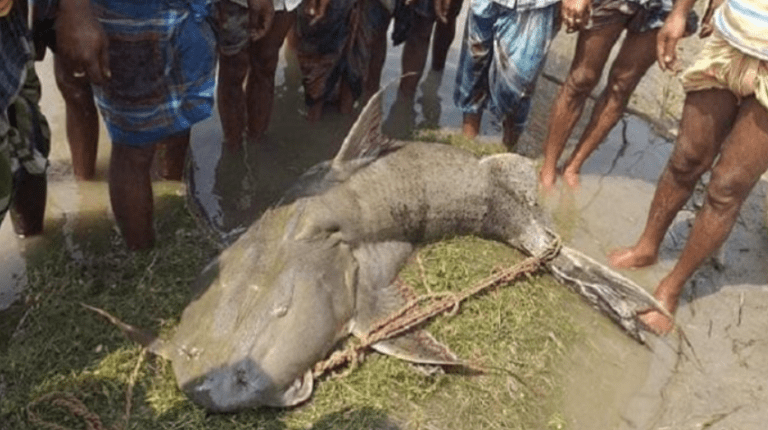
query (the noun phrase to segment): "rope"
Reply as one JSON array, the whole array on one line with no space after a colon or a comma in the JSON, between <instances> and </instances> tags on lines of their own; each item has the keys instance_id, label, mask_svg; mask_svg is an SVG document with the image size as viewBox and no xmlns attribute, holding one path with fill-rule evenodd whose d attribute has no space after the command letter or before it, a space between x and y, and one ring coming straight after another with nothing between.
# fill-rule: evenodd
<instances>
[{"instance_id":1,"label":"rope","mask_svg":"<svg viewBox=\"0 0 768 430\"><path fill-rule=\"evenodd\" d=\"M48 422L43 420L34 412L33 407L41 403L49 402L58 407L66 409L74 416L82 419L85 423L87 430L106 430L101 421L100 417L96 414L92 412L76 397L72 393L64 392L53 392L44 395L27 405L27 409L28 419L32 424L52 430L70 430L65 427L57 424Z\"/></svg>"},{"instance_id":2,"label":"rope","mask_svg":"<svg viewBox=\"0 0 768 430\"><path fill-rule=\"evenodd\" d=\"M408 301L402 308L376 323L360 339L359 343L352 343L343 350L335 352L327 359L316 364L313 370L314 377L318 377L331 370L343 365L350 364L354 366L358 361L361 353L375 343L398 336L440 314L450 310L456 312L463 301L492 287L511 282L523 274L528 275L538 271L541 266L558 255L562 246L560 237L556 236L550 244L540 255L530 257L511 267L496 272L482 280L472 287L457 294L451 293L440 293L426 294ZM339 376L345 376L347 372Z\"/></svg>"},{"instance_id":3,"label":"rope","mask_svg":"<svg viewBox=\"0 0 768 430\"><path fill-rule=\"evenodd\" d=\"M127 428L131 412L132 404L133 389L141 367L145 360L147 353L146 347L141 352L133 371L130 377L126 391L126 406L121 422L111 427L104 426L99 415L89 410L82 401L77 398L74 394L67 392L53 392L43 395L27 405L26 409L29 422L34 425L52 430L71 430L61 425L46 421L39 417L33 408L42 403L50 403L55 406L68 410L72 416L82 419L86 426L86 430L119 430Z\"/></svg>"}]
</instances>

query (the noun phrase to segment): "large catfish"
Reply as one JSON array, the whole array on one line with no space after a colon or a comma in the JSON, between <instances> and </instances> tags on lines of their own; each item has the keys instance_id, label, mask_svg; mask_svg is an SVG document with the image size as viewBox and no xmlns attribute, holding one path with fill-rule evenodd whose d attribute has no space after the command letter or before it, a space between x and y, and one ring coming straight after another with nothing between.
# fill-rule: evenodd
<instances>
[{"instance_id":1,"label":"large catfish","mask_svg":"<svg viewBox=\"0 0 768 430\"><path fill-rule=\"evenodd\" d=\"M510 153L480 159L463 150L444 144L396 141L381 135L381 92L369 102L350 131L336 157L309 170L282 199L205 269L197 282L197 296L185 310L176 334L169 341L156 341L151 349L171 359L179 386L196 402L212 411L231 411L263 405L281 407L299 404L311 395L313 383L312 366L327 356L338 341L348 335L365 333L372 325L406 303L394 279L417 246L457 235L473 235L502 242L534 256L546 249L555 237L547 218L537 202L536 174L530 160ZM550 272L604 310L633 336L642 337L634 317L638 311L658 306L654 299L637 286L575 250L565 247L546 265ZM376 350L418 363L457 364L461 361L422 330L375 344Z\"/></svg>"}]
</instances>

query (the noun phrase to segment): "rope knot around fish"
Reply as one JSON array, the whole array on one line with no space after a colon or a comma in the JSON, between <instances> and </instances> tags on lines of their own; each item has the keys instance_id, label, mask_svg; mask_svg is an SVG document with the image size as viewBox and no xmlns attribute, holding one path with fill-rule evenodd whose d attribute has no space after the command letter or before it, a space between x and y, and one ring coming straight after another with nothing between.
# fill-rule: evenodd
<instances>
[{"instance_id":1,"label":"rope knot around fish","mask_svg":"<svg viewBox=\"0 0 768 430\"><path fill-rule=\"evenodd\" d=\"M556 257L562 247L562 240L556 235L544 251L538 255L529 257L519 263L509 267L498 270L466 290L455 293L451 292L431 293L421 295L408 301L403 307L377 322L366 333L361 336L359 342L350 342L347 347L342 350L334 352L331 356L315 365L313 369L313 376L316 378L342 366L349 365L351 371L360 360L361 354L375 343L396 337L428 321L438 315L447 312L456 313L462 302L469 298L494 287L509 283L524 275L528 276L538 271L549 261ZM341 377L345 376L350 372L344 371L335 376ZM470 368L475 367L467 363Z\"/></svg>"}]
</instances>

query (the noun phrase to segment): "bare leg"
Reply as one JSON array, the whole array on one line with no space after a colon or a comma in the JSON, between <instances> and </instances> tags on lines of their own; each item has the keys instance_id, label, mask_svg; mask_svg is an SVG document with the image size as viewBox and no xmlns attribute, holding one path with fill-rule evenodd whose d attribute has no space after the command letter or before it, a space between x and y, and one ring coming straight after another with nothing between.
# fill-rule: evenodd
<instances>
[{"instance_id":1,"label":"bare leg","mask_svg":"<svg viewBox=\"0 0 768 430\"><path fill-rule=\"evenodd\" d=\"M158 143L158 154L160 157L160 176L164 179L178 181L182 179L184 166L185 166L186 156L190 140L190 134L188 130L186 133L181 134L169 137Z\"/></svg>"},{"instance_id":2,"label":"bare leg","mask_svg":"<svg viewBox=\"0 0 768 430\"><path fill-rule=\"evenodd\" d=\"M653 198L644 230L634 247L615 251L609 254L609 263L615 267L626 268L643 267L655 263L664 235L677 213L690 196L696 183L703 173L709 169L732 125L738 109L737 100L730 91L713 89L688 93L684 106L679 135L669 162L661 175Z\"/></svg>"},{"instance_id":3,"label":"bare leg","mask_svg":"<svg viewBox=\"0 0 768 430\"><path fill-rule=\"evenodd\" d=\"M341 114L348 115L352 114L355 99L353 93L352 89L349 83L345 77L342 77L340 81L339 88L339 111Z\"/></svg>"},{"instance_id":4,"label":"bare leg","mask_svg":"<svg viewBox=\"0 0 768 430\"><path fill-rule=\"evenodd\" d=\"M279 57L279 52L288 31L294 24L296 17L294 12L277 11L275 14L271 28L263 38L256 42L252 43L248 49L250 68L246 89L248 128L248 139L254 142L258 141L266 131L270 122L274 98L274 80Z\"/></svg>"},{"instance_id":5,"label":"bare leg","mask_svg":"<svg viewBox=\"0 0 768 430\"><path fill-rule=\"evenodd\" d=\"M225 146L231 151L236 151L241 145L245 128L246 101L243 89L243 84L248 72L248 54L245 50L233 55L219 55L219 80L217 90L217 101L219 114L223 130Z\"/></svg>"},{"instance_id":6,"label":"bare leg","mask_svg":"<svg viewBox=\"0 0 768 430\"><path fill-rule=\"evenodd\" d=\"M72 159L72 163L75 177L79 180L89 180L94 177L99 133L98 115L94 101L91 86L86 77L76 78L73 74L75 69L67 64L60 55L54 55L54 66L56 82L65 102L66 120L66 132Z\"/></svg>"},{"instance_id":7,"label":"bare leg","mask_svg":"<svg viewBox=\"0 0 768 430\"><path fill-rule=\"evenodd\" d=\"M118 225L129 249L134 250L150 249L154 244L153 211L153 195L150 174L150 170L155 149L155 145L149 145L139 148L120 144L114 144L112 149L109 173L109 188L111 204Z\"/></svg>"},{"instance_id":8,"label":"bare leg","mask_svg":"<svg viewBox=\"0 0 768 430\"><path fill-rule=\"evenodd\" d=\"M365 80L361 103L363 105L379 90L382 71L386 60L387 42L387 35L386 30L379 32L373 36L371 50L371 56Z\"/></svg>"},{"instance_id":9,"label":"bare leg","mask_svg":"<svg viewBox=\"0 0 768 430\"><path fill-rule=\"evenodd\" d=\"M585 30L579 34L576 49L569 74L559 92L552 106L549 118L548 131L544 146L544 162L539 176L539 180L544 189L551 189L555 183L557 171L557 163L561 155L577 121L581 115L586 99L597 84L612 47L624 28L620 23L594 31Z\"/></svg>"},{"instance_id":10,"label":"bare leg","mask_svg":"<svg viewBox=\"0 0 768 430\"><path fill-rule=\"evenodd\" d=\"M612 65L606 87L594 107L590 121L580 139L576 148L563 168L563 179L570 187L574 188L578 186L580 169L589 156L602 142L620 119L632 93L647 70L656 60L655 48L657 30L640 33L629 33L623 43L620 51Z\"/></svg>"},{"instance_id":11,"label":"bare leg","mask_svg":"<svg viewBox=\"0 0 768 430\"><path fill-rule=\"evenodd\" d=\"M432 42L432 60L431 67L433 71L438 72L443 71L450 46L455 36L456 26L456 20L461 8L462 0L452 0L448 12L447 23L444 23L438 19L435 22L435 27Z\"/></svg>"},{"instance_id":12,"label":"bare leg","mask_svg":"<svg viewBox=\"0 0 768 430\"><path fill-rule=\"evenodd\" d=\"M523 130L519 127L514 124L509 117L504 119L502 124L503 128L503 134L502 141L509 152L513 151L516 146L519 139L522 134Z\"/></svg>"},{"instance_id":13,"label":"bare leg","mask_svg":"<svg viewBox=\"0 0 768 430\"><path fill-rule=\"evenodd\" d=\"M10 212L14 230L16 234L26 237L41 234L43 230L45 208L47 195L47 181L45 175L31 175L26 173L21 175L21 180L16 184L16 188Z\"/></svg>"},{"instance_id":14,"label":"bare leg","mask_svg":"<svg viewBox=\"0 0 768 430\"><path fill-rule=\"evenodd\" d=\"M479 133L482 117L482 113L464 113L463 118L462 131L464 136L473 140Z\"/></svg>"},{"instance_id":15,"label":"bare leg","mask_svg":"<svg viewBox=\"0 0 768 430\"><path fill-rule=\"evenodd\" d=\"M416 15L410 33L404 44L401 64L403 77L400 83L400 92L405 96L412 99L416 93L416 89L424 68L429 49L429 45L434 19L432 19Z\"/></svg>"},{"instance_id":16,"label":"bare leg","mask_svg":"<svg viewBox=\"0 0 768 430\"><path fill-rule=\"evenodd\" d=\"M707 195L703 206L697 216L687 242L676 265L661 282L653 295L672 313L676 310L680 294L685 284L705 259L718 249L725 241L735 223L741 206L760 177L768 168L768 111L752 97L742 102L732 131L723 147L721 155L712 171L712 179L707 188ZM649 328L658 333L668 333L672 328L672 322L656 311L643 314L642 319Z\"/></svg>"}]
</instances>

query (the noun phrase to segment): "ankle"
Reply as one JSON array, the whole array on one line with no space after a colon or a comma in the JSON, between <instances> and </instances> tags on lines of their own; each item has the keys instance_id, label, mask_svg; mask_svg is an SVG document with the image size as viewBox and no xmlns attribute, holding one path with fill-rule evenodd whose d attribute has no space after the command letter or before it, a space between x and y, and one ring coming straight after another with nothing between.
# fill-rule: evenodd
<instances>
[{"instance_id":1,"label":"ankle","mask_svg":"<svg viewBox=\"0 0 768 430\"><path fill-rule=\"evenodd\" d=\"M475 138L479 133L480 125L482 117L480 113L465 113L463 117L462 131L464 135L469 138Z\"/></svg>"}]
</instances>

